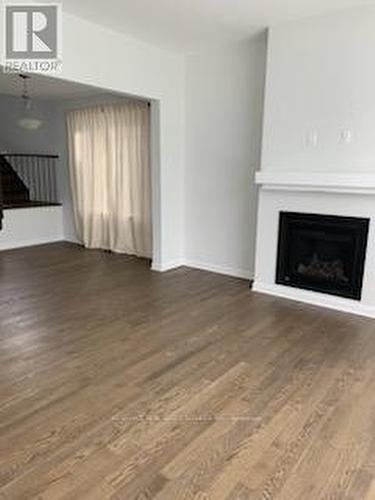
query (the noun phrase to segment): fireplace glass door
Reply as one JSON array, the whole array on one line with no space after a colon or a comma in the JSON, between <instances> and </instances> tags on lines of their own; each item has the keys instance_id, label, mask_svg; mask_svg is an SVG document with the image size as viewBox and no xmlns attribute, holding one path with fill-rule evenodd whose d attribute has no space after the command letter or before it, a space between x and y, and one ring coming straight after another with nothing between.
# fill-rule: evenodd
<instances>
[{"instance_id":1,"label":"fireplace glass door","mask_svg":"<svg viewBox=\"0 0 375 500\"><path fill-rule=\"evenodd\" d=\"M284 212L280 212L280 219L276 283L359 300L361 299L361 295L369 225L369 219Z\"/></svg>"}]
</instances>

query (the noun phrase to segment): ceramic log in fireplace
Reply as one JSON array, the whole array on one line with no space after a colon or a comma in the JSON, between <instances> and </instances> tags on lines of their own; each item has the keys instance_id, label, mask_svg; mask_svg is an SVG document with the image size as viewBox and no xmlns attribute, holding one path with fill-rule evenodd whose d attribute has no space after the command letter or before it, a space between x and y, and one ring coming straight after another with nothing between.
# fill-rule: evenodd
<instances>
[{"instance_id":1,"label":"ceramic log in fireplace","mask_svg":"<svg viewBox=\"0 0 375 500\"><path fill-rule=\"evenodd\" d=\"M289 286L360 300L362 288L369 224L369 219L285 212L280 212L279 237L276 283Z\"/></svg>"}]
</instances>

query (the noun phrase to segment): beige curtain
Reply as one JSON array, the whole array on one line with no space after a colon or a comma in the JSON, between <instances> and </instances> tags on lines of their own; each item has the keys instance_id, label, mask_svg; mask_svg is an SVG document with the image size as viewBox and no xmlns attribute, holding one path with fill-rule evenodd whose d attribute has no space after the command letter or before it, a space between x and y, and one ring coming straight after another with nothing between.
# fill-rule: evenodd
<instances>
[{"instance_id":1,"label":"beige curtain","mask_svg":"<svg viewBox=\"0 0 375 500\"><path fill-rule=\"evenodd\" d=\"M67 113L67 121L70 174L76 230L83 244L88 248L98 248L145 257L152 258L151 187L150 162L150 128L149 107L147 103L133 101L119 105L109 105L77 110Z\"/></svg>"}]
</instances>

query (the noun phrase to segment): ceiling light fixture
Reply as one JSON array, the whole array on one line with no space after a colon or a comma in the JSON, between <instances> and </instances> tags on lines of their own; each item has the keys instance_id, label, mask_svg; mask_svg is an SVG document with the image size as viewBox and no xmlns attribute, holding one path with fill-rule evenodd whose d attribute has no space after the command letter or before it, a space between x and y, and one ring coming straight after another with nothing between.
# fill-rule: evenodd
<instances>
[{"instance_id":1,"label":"ceiling light fixture","mask_svg":"<svg viewBox=\"0 0 375 500\"><path fill-rule=\"evenodd\" d=\"M34 131L39 129L42 125L42 121L34 116L32 112L32 102L29 91L28 82L31 77L27 75L21 74L19 76L22 81L22 93L21 97L23 104L23 115L18 120L18 125L22 128L29 131Z\"/></svg>"}]
</instances>

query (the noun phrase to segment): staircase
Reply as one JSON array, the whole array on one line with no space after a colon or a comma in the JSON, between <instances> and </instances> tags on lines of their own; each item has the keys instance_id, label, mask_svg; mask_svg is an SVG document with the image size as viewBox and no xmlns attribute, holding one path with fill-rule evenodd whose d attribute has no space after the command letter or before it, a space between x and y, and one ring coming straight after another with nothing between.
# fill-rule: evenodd
<instances>
[{"instance_id":1,"label":"staircase","mask_svg":"<svg viewBox=\"0 0 375 500\"><path fill-rule=\"evenodd\" d=\"M7 160L0 154L0 183L2 204L3 208L10 206L21 206L28 203L30 200L30 195L29 190Z\"/></svg>"}]
</instances>

